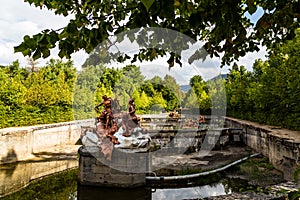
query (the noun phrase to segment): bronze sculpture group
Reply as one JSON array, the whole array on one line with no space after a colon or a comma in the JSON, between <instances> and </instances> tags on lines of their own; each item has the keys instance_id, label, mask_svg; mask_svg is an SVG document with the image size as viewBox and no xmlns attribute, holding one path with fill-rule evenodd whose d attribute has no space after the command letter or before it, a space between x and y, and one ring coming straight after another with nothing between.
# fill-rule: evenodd
<instances>
[{"instance_id":1,"label":"bronze sculpture group","mask_svg":"<svg viewBox=\"0 0 300 200\"><path fill-rule=\"evenodd\" d=\"M101 113L96 119L96 132L98 136L101 140L100 146L104 155L108 159L110 159L112 151L114 145L120 144L117 137L114 135L121 127L123 131L122 136L127 137L131 136L133 134L136 127L140 127L143 133L147 133L146 129L142 129L140 126L138 118L135 113L135 108L134 99L129 99L129 104L128 113L122 113L118 107L117 98L113 99L104 95L102 97L103 101L94 107L95 111ZM100 112L99 107L104 106L103 110Z\"/></svg>"},{"instance_id":2,"label":"bronze sculpture group","mask_svg":"<svg viewBox=\"0 0 300 200\"><path fill-rule=\"evenodd\" d=\"M104 96L102 96L103 101L99 104L94 107L96 108L94 108L96 112L99 112L99 108L100 106L104 106L104 108L101 112L99 116L100 117L95 118L97 119L97 127L96 131L98 135L99 136L103 137L104 136L108 137L113 143L114 144L119 144L119 142L115 136L114 135L118 130L118 125L113 114L112 105L112 101L111 97L107 97L105 94Z\"/></svg>"}]
</instances>

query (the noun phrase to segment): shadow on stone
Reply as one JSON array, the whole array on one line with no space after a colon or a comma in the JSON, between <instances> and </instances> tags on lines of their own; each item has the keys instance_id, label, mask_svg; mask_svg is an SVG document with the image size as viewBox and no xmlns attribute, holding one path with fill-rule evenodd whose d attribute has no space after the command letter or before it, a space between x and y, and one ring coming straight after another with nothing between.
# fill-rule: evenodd
<instances>
[{"instance_id":1,"label":"shadow on stone","mask_svg":"<svg viewBox=\"0 0 300 200\"><path fill-rule=\"evenodd\" d=\"M18 161L17 155L14 149L9 149L9 152L8 150L7 155L2 157L1 160L2 163L9 163Z\"/></svg>"}]
</instances>

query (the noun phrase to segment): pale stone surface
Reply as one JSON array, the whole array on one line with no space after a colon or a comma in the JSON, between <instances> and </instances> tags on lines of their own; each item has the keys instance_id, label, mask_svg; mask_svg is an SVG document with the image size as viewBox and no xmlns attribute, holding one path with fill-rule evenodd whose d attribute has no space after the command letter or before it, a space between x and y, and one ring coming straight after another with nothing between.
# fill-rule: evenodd
<instances>
[{"instance_id":1,"label":"pale stone surface","mask_svg":"<svg viewBox=\"0 0 300 200\"><path fill-rule=\"evenodd\" d=\"M57 146L70 145L74 145L78 140L80 136L81 132L81 126L86 125L92 126L94 122L94 118L90 120L84 120L69 122L53 124L32 126L24 127L16 127L0 129L0 164L9 163L35 158L34 154L43 151L44 149L51 148Z\"/></svg>"},{"instance_id":2,"label":"pale stone surface","mask_svg":"<svg viewBox=\"0 0 300 200\"><path fill-rule=\"evenodd\" d=\"M116 151L113 152L113 157L111 163L111 167L106 165L100 160L104 158L94 156L87 151L83 145L79 150L80 157L79 162L79 171L78 180L81 185L89 185L111 187L130 188L135 187L142 186L146 184L145 173L140 173L128 172L125 170L132 171L141 165L140 161L136 159L131 158L122 152ZM125 171L115 169L119 167ZM110 163L109 160L105 162Z\"/></svg>"},{"instance_id":3,"label":"pale stone surface","mask_svg":"<svg viewBox=\"0 0 300 200\"><path fill-rule=\"evenodd\" d=\"M273 166L279 171L283 172L286 180L294 180L294 173L300 165L300 131L293 131L285 129L278 127L263 125L257 123L226 117L226 125L229 127L237 127L242 129L243 135L243 139L246 145L254 149L255 151L260 152L265 156L268 157Z\"/></svg>"}]
</instances>

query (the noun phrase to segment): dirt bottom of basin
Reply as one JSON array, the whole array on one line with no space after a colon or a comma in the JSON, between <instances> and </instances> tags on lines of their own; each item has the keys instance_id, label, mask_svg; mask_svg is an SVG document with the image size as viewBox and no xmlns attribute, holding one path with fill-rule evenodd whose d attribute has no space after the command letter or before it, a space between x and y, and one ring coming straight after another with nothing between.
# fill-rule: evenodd
<instances>
[{"instance_id":1,"label":"dirt bottom of basin","mask_svg":"<svg viewBox=\"0 0 300 200\"><path fill-rule=\"evenodd\" d=\"M186 153L179 155L172 155L152 156L152 165L154 170L158 176L167 176L188 174L201 172L216 169L231 163L235 161L248 156L254 153L250 148L243 146L227 146L218 150L214 150L207 152L202 152Z\"/></svg>"}]
</instances>

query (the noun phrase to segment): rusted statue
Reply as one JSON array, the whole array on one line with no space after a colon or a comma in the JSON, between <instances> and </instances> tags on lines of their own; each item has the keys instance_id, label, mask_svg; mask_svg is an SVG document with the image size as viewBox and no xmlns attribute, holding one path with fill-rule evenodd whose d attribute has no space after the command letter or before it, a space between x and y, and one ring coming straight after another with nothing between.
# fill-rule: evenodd
<instances>
[{"instance_id":1,"label":"rusted statue","mask_svg":"<svg viewBox=\"0 0 300 200\"><path fill-rule=\"evenodd\" d=\"M99 108L100 106L104 106L104 108L97 119L97 132L99 136L102 136L103 133L106 137L110 138L114 145L115 144L119 144L119 142L115 136L114 135L118 130L119 127L118 126L114 119L113 113L111 107L111 101L112 101L111 97L106 97L108 96L104 95L102 96L103 100L104 101L95 106L95 108L94 108L96 112L99 112Z\"/></svg>"},{"instance_id":2,"label":"rusted statue","mask_svg":"<svg viewBox=\"0 0 300 200\"><path fill-rule=\"evenodd\" d=\"M174 118L179 118L180 116L180 115L177 111L173 111L169 113L169 117Z\"/></svg>"},{"instance_id":3,"label":"rusted statue","mask_svg":"<svg viewBox=\"0 0 300 200\"><path fill-rule=\"evenodd\" d=\"M96 118L96 128L89 128L82 132L81 139L84 145L89 146L93 146L95 145L100 147L103 154L106 159L111 160L112 158L112 154L115 144L117 148L130 148L135 147L139 148L147 146L151 140L151 137L147 133L147 129L141 127L139 123L139 119L135 113L135 108L134 99L130 99L128 103L129 103L128 112L122 113L118 104L117 98L111 99L113 98L102 95L103 101L94 107L96 112L101 113ZM104 106L102 110L100 110L100 106Z\"/></svg>"},{"instance_id":4,"label":"rusted statue","mask_svg":"<svg viewBox=\"0 0 300 200\"><path fill-rule=\"evenodd\" d=\"M203 126L206 122L206 120L204 116L202 115L200 115L198 122L198 129L201 128L203 128Z\"/></svg>"},{"instance_id":5,"label":"rusted statue","mask_svg":"<svg viewBox=\"0 0 300 200\"><path fill-rule=\"evenodd\" d=\"M130 137L134 129L135 128L139 126L139 122L138 118L135 113L135 108L134 99L130 98L132 99L129 99L129 102L128 115L123 115L122 121L123 135L123 136Z\"/></svg>"},{"instance_id":6,"label":"rusted statue","mask_svg":"<svg viewBox=\"0 0 300 200\"><path fill-rule=\"evenodd\" d=\"M103 101L94 107L94 108L96 112L99 112L99 107L104 105L104 108L98 118L97 118L99 122L104 122L104 128L108 128L110 124L108 123L111 123L113 118L111 106L111 98L106 96L107 95L103 95L102 97Z\"/></svg>"},{"instance_id":7,"label":"rusted statue","mask_svg":"<svg viewBox=\"0 0 300 200\"><path fill-rule=\"evenodd\" d=\"M138 118L135 113L136 109L135 111L135 106L134 99L131 98L129 101L129 107L128 109L129 113L128 113L130 117L130 121L131 119L133 123L134 122L137 127L138 123Z\"/></svg>"},{"instance_id":8,"label":"rusted statue","mask_svg":"<svg viewBox=\"0 0 300 200\"><path fill-rule=\"evenodd\" d=\"M202 115L200 115L199 119L199 123L202 124L206 122L206 120L204 116Z\"/></svg>"}]
</instances>

